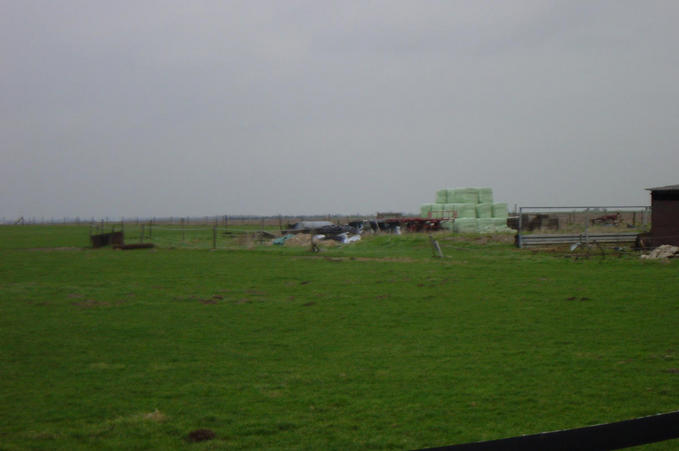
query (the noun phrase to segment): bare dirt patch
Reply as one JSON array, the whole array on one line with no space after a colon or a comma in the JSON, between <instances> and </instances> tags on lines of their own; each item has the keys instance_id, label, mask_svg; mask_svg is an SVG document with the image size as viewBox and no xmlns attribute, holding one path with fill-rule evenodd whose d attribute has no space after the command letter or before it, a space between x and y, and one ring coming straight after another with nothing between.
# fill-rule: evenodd
<instances>
[{"instance_id":1,"label":"bare dirt patch","mask_svg":"<svg viewBox=\"0 0 679 451\"><path fill-rule=\"evenodd\" d=\"M283 244L287 247L311 247L311 234L296 234L296 235L286 240ZM334 247L340 244L336 241L332 240L315 240L316 244L321 247Z\"/></svg>"},{"instance_id":2,"label":"bare dirt patch","mask_svg":"<svg viewBox=\"0 0 679 451\"><path fill-rule=\"evenodd\" d=\"M187 437L187 441L192 442L198 442L210 440L215 439L216 435L212 430L208 429L197 429L189 433Z\"/></svg>"},{"instance_id":3,"label":"bare dirt patch","mask_svg":"<svg viewBox=\"0 0 679 451\"><path fill-rule=\"evenodd\" d=\"M166 420L167 420L167 416L161 412L157 409L152 412L144 414L143 417L146 421L147 420L155 422L162 422Z\"/></svg>"},{"instance_id":4,"label":"bare dirt patch","mask_svg":"<svg viewBox=\"0 0 679 451\"><path fill-rule=\"evenodd\" d=\"M220 301L224 299L224 296L220 295L214 295L210 298L200 299L197 300L201 303L204 304L217 304L219 300Z\"/></svg>"},{"instance_id":5,"label":"bare dirt patch","mask_svg":"<svg viewBox=\"0 0 679 451\"><path fill-rule=\"evenodd\" d=\"M72 305L82 308L92 308L104 306L110 306L111 304L107 302L103 301L99 301L94 299L87 299L82 301L76 302L72 302Z\"/></svg>"},{"instance_id":6,"label":"bare dirt patch","mask_svg":"<svg viewBox=\"0 0 679 451\"><path fill-rule=\"evenodd\" d=\"M590 298L586 297L571 296L565 299L568 301L574 301L578 300L582 302L588 301L592 300Z\"/></svg>"},{"instance_id":7,"label":"bare dirt patch","mask_svg":"<svg viewBox=\"0 0 679 451\"><path fill-rule=\"evenodd\" d=\"M105 370L119 370L123 369L127 366L123 364L114 363L100 362L96 362L89 365L90 369Z\"/></svg>"},{"instance_id":8,"label":"bare dirt patch","mask_svg":"<svg viewBox=\"0 0 679 451\"><path fill-rule=\"evenodd\" d=\"M29 248L25 250L36 252L45 252L62 251L66 251L83 250L83 248L75 247L56 247L52 248Z\"/></svg>"}]
</instances>

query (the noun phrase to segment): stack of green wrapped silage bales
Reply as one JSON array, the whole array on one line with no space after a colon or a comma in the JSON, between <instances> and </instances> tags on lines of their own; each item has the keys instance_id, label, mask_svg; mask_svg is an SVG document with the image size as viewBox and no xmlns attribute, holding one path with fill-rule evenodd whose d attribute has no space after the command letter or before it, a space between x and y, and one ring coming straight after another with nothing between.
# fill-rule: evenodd
<instances>
[{"instance_id":1,"label":"stack of green wrapped silage bales","mask_svg":"<svg viewBox=\"0 0 679 451\"><path fill-rule=\"evenodd\" d=\"M497 233L511 232L512 230L507 225L507 218L490 218L493 222L496 234Z\"/></svg>"},{"instance_id":2,"label":"stack of green wrapped silage bales","mask_svg":"<svg viewBox=\"0 0 679 451\"><path fill-rule=\"evenodd\" d=\"M449 189L448 192L448 203L451 204L459 204L459 202L457 200L457 196L455 195L456 189Z\"/></svg>"},{"instance_id":3,"label":"stack of green wrapped silage bales","mask_svg":"<svg viewBox=\"0 0 679 451\"><path fill-rule=\"evenodd\" d=\"M475 188L458 188L458 189L449 190L456 204L456 217L453 223L453 231L456 233L479 233L477 207L479 200L479 190Z\"/></svg>"},{"instance_id":4,"label":"stack of green wrapped silage bales","mask_svg":"<svg viewBox=\"0 0 679 451\"><path fill-rule=\"evenodd\" d=\"M499 233L502 232L511 232L512 230L507 226L508 210L506 203L493 203L492 216L495 222L495 231Z\"/></svg>"},{"instance_id":5,"label":"stack of green wrapped silage bales","mask_svg":"<svg viewBox=\"0 0 679 451\"><path fill-rule=\"evenodd\" d=\"M495 203L493 204L492 205L492 217L497 218L507 218L508 216L508 211L507 204L505 203Z\"/></svg>"},{"instance_id":6,"label":"stack of green wrapped silage bales","mask_svg":"<svg viewBox=\"0 0 679 451\"><path fill-rule=\"evenodd\" d=\"M509 231L506 225L507 213L507 203L493 203L493 192L491 188L457 188L455 189L441 189L436 192L436 202L432 204L422 204L421 209L421 217L427 217L443 219L454 217L454 221L443 225L459 233L491 233L505 231Z\"/></svg>"},{"instance_id":7,"label":"stack of green wrapped silage bales","mask_svg":"<svg viewBox=\"0 0 679 451\"><path fill-rule=\"evenodd\" d=\"M443 214L443 203L436 203L431 205L431 218L435 218L438 219L442 218Z\"/></svg>"},{"instance_id":8,"label":"stack of green wrapped silage bales","mask_svg":"<svg viewBox=\"0 0 679 451\"><path fill-rule=\"evenodd\" d=\"M456 233L478 233L479 231L478 222L478 218L456 218L453 224L453 231Z\"/></svg>"},{"instance_id":9,"label":"stack of green wrapped silage bales","mask_svg":"<svg viewBox=\"0 0 679 451\"><path fill-rule=\"evenodd\" d=\"M489 219L492 215L492 208L493 196L491 188L466 188L465 191L466 196L470 196L476 200L474 207L476 220L476 233L494 233L493 227L489 225L488 217Z\"/></svg>"},{"instance_id":10,"label":"stack of green wrapped silage bales","mask_svg":"<svg viewBox=\"0 0 679 451\"><path fill-rule=\"evenodd\" d=\"M478 225L479 233L494 233L496 232L496 228L494 220L494 218L479 218L478 221Z\"/></svg>"},{"instance_id":11,"label":"stack of green wrapped silage bales","mask_svg":"<svg viewBox=\"0 0 679 451\"><path fill-rule=\"evenodd\" d=\"M479 203L483 204L487 203L492 204L493 202L493 193L491 188L479 188L478 191Z\"/></svg>"},{"instance_id":12,"label":"stack of green wrapped silage bales","mask_svg":"<svg viewBox=\"0 0 679 451\"><path fill-rule=\"evenodd\" d=\"M463 193L463 189L451 189L449 192L452 197L451 201L455 203L466 203L464 199Z\"/></svg>"},{"instance_id":13,"label":"stack of green wrapped silage bales","mask_svg":"<svg viewBox=\"0 0 679 451\"><path fill-rule=\"evenodd\" d=\"M459 199L460 199L457 193L458 189L448 189L447 192L447 202L450 203L460 203Z\"/></svg>"},{"instance_id":14,"label":"stack of green wrapped silage bales","mask_svg":"<svg viewBox=\"0 0 679 451\"><path fill-rule=\"evenodd\" d=\"M459 211L462 207L461 208L461 204L453 203L447 203L442 205L442 217L445 218L453 218L458 216L459 215Z\"/></svg>"},{"instance_id":15,"label":"stack of green wrapped silage bales","mask_svg":"<svg viewBox=\"0 0 679 451\"><path fill-rule=\"evenodd\" d=\"M465 188L463 189L455 190L456 196L456 202L465 203L477 204L479 201L479 193L478 189L472 188Z\"/></svg>"},{"instance_id":16,"label":"stack of green wrapped silage bales","mask_svg":"<svg viewBox=\"0 0 679 451\"><path fill-rule=\"evenodd\" d=\"M476 218L476 204L462 203L457 205L457 218Z\"/></svg>"},{"instance_id":17,"label":"stack of green wrapped silage bales","mask_svg":"<svg viewBox=\"0 0 679 451\"><path fill-rule=\"evenodd\" d=\"M480 204L476 204L475 208L476 212L476 217L479 218L492 218L492 203L478 203Z\"/></svg>"}]
</instances>

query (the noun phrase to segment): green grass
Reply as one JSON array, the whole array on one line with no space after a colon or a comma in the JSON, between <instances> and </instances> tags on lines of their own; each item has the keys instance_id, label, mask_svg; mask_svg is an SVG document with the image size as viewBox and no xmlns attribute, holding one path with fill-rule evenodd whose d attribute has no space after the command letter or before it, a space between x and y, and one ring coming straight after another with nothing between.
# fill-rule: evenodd
<instances>
[{"instance_id":1,"label":"green grass","mask_svg":"<svg viewBox=\"0 0 679 451\"><path fill-rule=\"evenodd\" d=\"M414 449L590 425L678 409L679 401L679 292L676 263L649 262L633 257L579 260L515 249L510 244L439 236L446 259L433 259L426 235L381 236L311 255L307 250L260 246L250 250L204 250L166 249L123 251L82 249L87 245L87 227L0 227L0 449L287 449ZM184 438L198 427L211 429L218 435L214 441L190 444ZM675 449L677 442L664 442L645 449Z\"/></svg>"},{"instance_id":2,"label":"green grass","mask_svg":"<svg viewBox=\"0 0 679 451\"><path fill-rule=\"evenodd\" d=\"M90 242L88 234L88 226L64 225L56 225L54 226L0 226L0 249L28 249L70 247L83 247L88 246Z\"/></svg>"}]
</instances>

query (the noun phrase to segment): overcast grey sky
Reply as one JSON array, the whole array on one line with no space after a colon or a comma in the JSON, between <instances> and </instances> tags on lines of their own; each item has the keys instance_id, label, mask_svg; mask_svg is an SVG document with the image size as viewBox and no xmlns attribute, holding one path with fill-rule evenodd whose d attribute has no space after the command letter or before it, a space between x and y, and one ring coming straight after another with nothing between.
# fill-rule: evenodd
<instances>
[{"instance_id":1,"label":"overcast grey sky","mask_svg":"<svg viewBox=\"0 0 679 451\"><path fill-rule=\"evenodd\" d=\"M0 217L20 217L254 214L369 213L388 210L417 212L421 203L435 201L435 190L446 187L492 186L496 200L520 205L648 205L647 187L679 183L679 1L664 1L346 1L63 1L0 0Z\"/></svg>"}]
</instances>

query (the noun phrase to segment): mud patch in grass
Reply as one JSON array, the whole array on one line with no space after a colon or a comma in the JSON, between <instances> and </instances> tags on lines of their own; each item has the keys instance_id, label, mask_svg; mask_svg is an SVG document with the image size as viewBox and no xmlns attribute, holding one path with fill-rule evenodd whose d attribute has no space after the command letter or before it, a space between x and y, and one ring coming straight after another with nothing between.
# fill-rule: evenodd
<instances>
[{"instance_id":1,"label":"mud patch in grass","mask_svg":"<svg viewBox=\"0 0 679 451\"><path fill-rule=\"evenodd\" d=\"M101 362L96 362L89 365L90 369L105 370L118 370L123 369L127 366L124 364L111 363Z\"/></svg>"},{"instance_id":2,"label":"mud patch in grass","mask_svg":"<svg viewBox=\"0 0 679 451\"><path fill-rule=\"evenodd\" d=\"M85 309L93 308L98 307L103 307L110 306L111 304L107 302L103 301L99 301L94 299L87 299L82 301L76 302L72 302L72 305Z\"/></svg>"},{"instance_id":3,"label":"mud patch in grass","mask_svg":"<svg viewBox=\"0 0 679 451\"><path fill-rule=\"evenodd\" d=\"M208 429L196 429L198 430L191 431L188 435L186 439L187 441L192 443L205 441L215 439L216 435L212 430Z\"/></svg>"}]
</instances>

